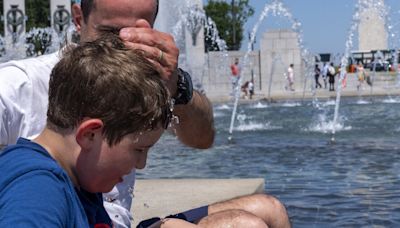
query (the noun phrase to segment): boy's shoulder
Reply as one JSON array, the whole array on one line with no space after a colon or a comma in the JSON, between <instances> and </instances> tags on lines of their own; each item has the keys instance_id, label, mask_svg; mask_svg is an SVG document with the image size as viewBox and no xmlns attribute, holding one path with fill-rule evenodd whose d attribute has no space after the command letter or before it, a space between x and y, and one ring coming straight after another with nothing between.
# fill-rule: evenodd
<instances>
[{"instance_id":1,"label":"boy's shoulder","mask_svg":"<svg viewBox=\"0 0 400 228\"><path fill-rule=\"evenodd\" d=\"M33 226L49 227L50 226L61 226L67 222L70 222L78 227L83 227L87 226L87 220L72 183L65 172L47 152L44 148L28 140L20 140L17 145L6 147L4 151L0 154L0 173L5 174L0 176L0 206L0 214L6 211L11 215L0 221L0 225L15 223L17 221L15 225L24 224L29 224ZM43 214L51 214L52 216L44 217ZM19 211L23 211L24 215L20 215Z\"/></svg>"},{"instance_id":2,"label":"boy's shoulder","mask_svg":"<svg viewBox=\"0 0 400 228\"><path fill-rule=\"evenodd\" d=\"M0 178L0 192L2 187L6 186L14 180L22 177L28 175L30 176L29 182L34 182L35 174L39 173L52 176L62 181L66 181L68 177L61 167L58 164L48 153L46 150L37 144L25 139L19 139L19 143L15 145L7 147L1 152L0 157L0 173L4 173L8 175L1 175Z\"/></svg>"}]
</instances>

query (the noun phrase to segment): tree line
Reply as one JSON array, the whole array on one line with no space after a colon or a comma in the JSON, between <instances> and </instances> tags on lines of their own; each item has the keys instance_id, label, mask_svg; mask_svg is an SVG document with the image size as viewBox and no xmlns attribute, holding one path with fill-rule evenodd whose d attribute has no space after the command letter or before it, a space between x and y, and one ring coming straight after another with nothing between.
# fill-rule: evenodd
<instances>
[{"instance_id":1,"label":"tree line","mask_svg":"<svg viewBox=\"0 0 400 228\"><path fill-rule=\"evenodd\" d=\"M245 32L243 27L249 17L251 17L254 13L254 8L249 5L249 0L230 0L225 1L217 0L208 0L207 4L203 7L207 16L211 18L216 24L221 39L225 40L228 48L228 50L239 50L241 46L241 42L244 38ZM25 12L27 17L26 26L26 31L29 31L33 28L43 28L51 26L50 18L50 0L25 0ZM215 43L209 38L208 34L204 34L205 40L205 51L218 51L219 49ZM3 0L0 0L1 15L4 20L4 17ZM0 25L0 32L4 37L4 21Z\"/></svg>"}]
</instances>

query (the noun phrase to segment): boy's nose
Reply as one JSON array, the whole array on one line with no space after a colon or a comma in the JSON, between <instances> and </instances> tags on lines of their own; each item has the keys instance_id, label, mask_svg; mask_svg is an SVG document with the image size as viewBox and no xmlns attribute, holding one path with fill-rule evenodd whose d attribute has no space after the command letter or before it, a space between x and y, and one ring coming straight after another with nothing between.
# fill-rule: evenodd
<instances>
[{"instance_id":1,"label":"boy's nose","mask_svg":"<svg viewBox=\"0 0 400 228\"><path fill-rule=\"evenodd\" d=\"M135 167L137 169L141 169L145 168L147 160L147 158L148 150L147 150L143 152L142 152L140 157L137 159Z\"/></svg>"}]
</instances>

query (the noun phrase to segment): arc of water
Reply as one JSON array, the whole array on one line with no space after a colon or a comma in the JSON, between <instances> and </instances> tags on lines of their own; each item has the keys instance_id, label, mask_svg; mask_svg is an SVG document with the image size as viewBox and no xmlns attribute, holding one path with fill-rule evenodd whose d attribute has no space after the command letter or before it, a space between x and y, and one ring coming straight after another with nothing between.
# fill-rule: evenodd
<instances>
[{"instance_id":1,"label":"arc of water","mask_svg":"<svg viewBox=\"0 0 400 228\"><path fill-rule=\"evenodd\" d=\"M249 54L251 51L251 46L255 39L256 34L260 25L271 10L273 15L278 16L283 16L287 18L292 24L292 29L298 34L297 39L301 52L301 56L306 65L306 69L308 69L309 65L308 59L305 57L309 55L308 50L304 48L301 28L301 24L294 19L292 15L280 0L274 0L271 4L266 4L258 20L254 26L251 33L250 37L250 41L248 42L247 51L244 57L244 61L242 61L241 68L242 68L248 64ZM240 87L242 79L242 72L241 70L238 80L235 96L234 105L231 117L229 132L230 136L229 137L230 140L232 137L233 130L237 109L238 103L240 96Z\"/></svg>"},{"instance_id":2,"label":"arc of water","mask_svg":"<svg viewBox=\"0 0 400 228\"><path fill-rule=\"evenodd\" d=\"M386 13L385 7L381 5L381 1L371 0L359 0L355 8L355 12L352 20L353 22L348 33L348 39L346 40L346 44L345 53L341 60L340 73L339 81L337 87L337 93L334 113L331 142L335 142L336 125L338 117L339 110L341 97L342 82L346 74L346 69L351 50L353 46L353 40L354 34L358 27L360 22L362 12L367 9L371 7L378 9L380 17L385 17Z\"/></svg>"},{"instance_id":3,"label":"arc of water","mask_svg":"<svg viewBox=\"0 0 400 228\"><path fill-rule=\"evenodd\" d=\"M284 64L280 55L276 54L273 57L271 68L269 81L268 94L268 101L270 102L272 101L271 96L272 84L273 76L275 72L275 68L277 63L279 62L280 64L284 65Z\"/></svg>"},{"instance_id":4,"label":"arc of water","mask_svg":"<svg viewBox=\"0 0 400 228\"><path fill-rule=\"evenodd\" d=\"M175 23L172 27L171 33L179 47L184 53L185 43L185 34L186 28L193 35L194 31L197 35L201 28L204 28L205 39L211 40L219 49L221 54L221 58L219 58L219 61L227 60L228 55L226 42L220 38L215 22L211 18L207 16L204 10L200 8L197 4L192 1L185 1L186 5L178 7L178 16ZM208 67L202 67L202 71L198 74L191 70L197 70L192 68L193 66L189 63L193 63L193 61L190 61L189 56L186 52L186 55L179 55L179 66L183 68L191 73L194 86L195 89L201 92L204 92L203 83L203 77L205 76L207 71L204 69L211 69ZM195 46L193 42L195 37L192 36L192 42L193 46ZM209 61L205 61L204 64L209 64ZM227 64L220 64L220 66L224 66Z\"/></svg>"},{"instance_id":5,"label":"arc of water","mask_svg":"<svg viewBox=\"0 0 400 228\"><path fill-rule=\"evenodd\" d=\"M394 70L394 72L396 76L396 82L395 87L400 87L400 74L398 62L399 60L399 46L400 48L399 39L399 29L395 27L400 25L400 21L395 23L391 22L391 17L390 19L389 14L387 14L388 16L386 22L386 27L388 31L389 37L389 47L393 47L391 48L395 50L392 53L392 59L393 61L392 66ZM388 12L390 9L390 7L388 7ZM400 13L400 11L397 12Z\"/></svg>"}]
</instances>

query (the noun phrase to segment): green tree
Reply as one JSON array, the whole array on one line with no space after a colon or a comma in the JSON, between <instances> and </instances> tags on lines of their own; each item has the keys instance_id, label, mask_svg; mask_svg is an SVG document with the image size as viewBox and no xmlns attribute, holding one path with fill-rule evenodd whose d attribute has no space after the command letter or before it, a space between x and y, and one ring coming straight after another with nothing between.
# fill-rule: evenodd
<instances>
[{"instance_id":1,"label":"green tree","mask_svg":"<svg viewBox=\"0 0 400 228\"><path fill-rule=\"evenodd\" d=\"M241 46L241 41L243 40L244 34L243 27L249 17L251 17L254 13L254 8L248 4L249 0L231 0L229 3L224 1L216 0L208 0L207 4L204 8L206 15L214 21L216 25L221 39L225 40L228 50L239 50ZM205 45L206 51L219 50L215 43L210 39L210 34L207 34L207 30L205 30Z\"/></svg>"},{"instance_id":2,"label":"green tree","mask_svg":"<svg viewBox=\"0 0 400 228\"><path fill-rule=\"evenodd\" d=\"M26 14L27 18L26 25L26 31L30 31L33 27L40 28L45 28L50 26L50 1L48 0L26 0L25 5Z\"/></svg>"}]
</instances>

